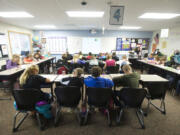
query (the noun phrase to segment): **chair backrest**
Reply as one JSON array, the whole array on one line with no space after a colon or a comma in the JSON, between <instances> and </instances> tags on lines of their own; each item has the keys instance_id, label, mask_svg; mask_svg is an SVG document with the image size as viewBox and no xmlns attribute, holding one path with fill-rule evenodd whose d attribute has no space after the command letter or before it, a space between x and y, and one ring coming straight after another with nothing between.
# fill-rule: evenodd
<instances>
[{"instance_id":1,"label":"chair backrest","mask_svg":"<svg viewBox=\"0 0 180 135\"><path fill-rule=\"evenodd\" d=\"M57 98L57 100L60 106L69 107L76 107L78 105L81 98L81 88L73 86L58 86L60 87L56 87L55 90L55 94Z\"/></svg>"},{"instance_id":2,"label":"chair backrest","mask_svg":"<svg viewBox=\"0 0 180 135\"><path fill-rule=\"evenodd\" d=\"M119 73L118 72L119 67L115 66L108 66L107 68L106 66L107 74Z\"/></svg>"},{"instance_id":3,"label":"chair backrest","mask_svg":"<svg viewBox=\"0 0 180 135\"><path fill-rule=\"evenodd\" d=\"M6 70L6 65L2 65L1 68L3 71Z\"/></svg>"},{"instance_id":4,"label":"chair backrest","mask_svg":"<svg viewBox=\"0 0 180 135\"><path fill-rule=\"evenodd\" d=\"M41 92L39 90L33 89L16 89L18 90L13 90L12 94L13 93L14 100L15 99L18 110L25 110L27 111L34 110L35 104L39 101L41 100Z\"/></svg>"},{"instance_id":5,"label":"chair backrest","mask_svg":"<svg viewBox=\"0 0 180 135\"><path fill-rule=\"evenodd\" d=\"M150 94L152 100L153 99L159 99L163 98L164 100L165 97L167 88L165 83L155 82L151 83L147 83L146 85L148 89L148 93Z\"/></svg>"},{"instance_id":6,"label":"chair backrest","mask_svg":"<svg viewBox=\"0 0 180 135\"><path fill-rule=\"evenodd\" d=\"M121 95L120 100L122 100L126 106L132 107L134 108L141 107L141 105L145 97L147 92L146 91L145 89L139 88L122 88L121 91Z\"/></svg>"},{"instance_id":7,"label":"chair backrest","mask_svg":"<svg viewBox=\"0 0 180 135\"><path fill-rule=\"evenodd\" d=\"M112 97L112 89L110 88L90 88L90 87L86 89L86 94L88 98L88 104L91 105L98 107L106 107L111 99Z\"/></svg>"}]
</instances>

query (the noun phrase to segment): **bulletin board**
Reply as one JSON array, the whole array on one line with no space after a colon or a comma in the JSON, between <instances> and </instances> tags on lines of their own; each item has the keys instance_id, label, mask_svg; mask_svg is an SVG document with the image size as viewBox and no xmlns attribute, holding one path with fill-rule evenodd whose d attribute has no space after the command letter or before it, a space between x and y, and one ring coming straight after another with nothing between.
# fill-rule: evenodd
<instances>
[{"instance_id":1,"label":"bulletin board","mask_svg":"<svg viewBox=\"0 0 180 135\"><path fill-rule=\"evenodd\" d=\"M116 51L128 51L133 50L137 47L141 46L142 49L147 50L148 50L150 39L140 38L117 38L116 41Z\"/></svg>"},{"instance_id":2,"label":"bulletin board","mask_svg":"<svg viewBox=\"0 0 180 135\"><path fill-rule=\"evenodd\" d=\"M13 54L17 54L21 55L22 50L23 51L27 51L28 52L32 51L32 48L31 35L27 33L16 32L12 31L8 31L9 43L10 43L11 53Z\"/></svg>"}]
</instances>

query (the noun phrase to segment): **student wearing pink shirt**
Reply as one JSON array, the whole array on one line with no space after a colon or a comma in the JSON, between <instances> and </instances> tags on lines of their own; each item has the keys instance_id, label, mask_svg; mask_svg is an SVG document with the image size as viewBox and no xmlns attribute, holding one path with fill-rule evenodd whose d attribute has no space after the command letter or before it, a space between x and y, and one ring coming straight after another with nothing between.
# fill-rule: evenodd
<instances>
[{"instance_id":1,"label":"student wearing pink shirt","mask_svg":"<svg viewBox=\"0 0 180 135\"><path fill-rule=\"evenodd\" d=\"M112 66L116 66L116 64L115 60L113 60L111 55L108 55L107 58L106 63L105 61L104 69L106 69L106 67Z\"/></svg>"}]
</instances>

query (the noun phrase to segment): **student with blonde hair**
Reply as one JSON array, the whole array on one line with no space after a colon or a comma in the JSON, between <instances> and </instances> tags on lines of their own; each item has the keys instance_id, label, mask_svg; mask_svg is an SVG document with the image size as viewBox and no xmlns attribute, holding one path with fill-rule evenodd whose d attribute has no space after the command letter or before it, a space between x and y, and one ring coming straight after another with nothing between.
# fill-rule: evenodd
<instances>
[{"instance_id":1,"label":"student with blonde hair","mask_svg":"<svg viewBox=\"0 0 180 135\"><path fill-rule=\"evenodd\" d=\"M120 77L117 77L113 78L113 82L117 85L127 87L133 88L137 88L139 87L139 83L140 75L138 73L134 72L132 72L132 69L130 65L124 65L122 69L124 73L124 75Z\"/></svg>"},{"instance_id":2,"label":"student with blonde hair","mask_svg":"<svg viewBox=\"0 0 180 135\"><path fill-rule=\"evenodd\" d=\"M42 91L41 90L40 85L47 83L51 82L50 81L50 80L39 75L38 76L39 71L39 67L37 65L33 65L29 67L23 72L23 73L20 77L20 86L25 89L28 88L36 89L41 91L43 101L44 100L49 101L50 97L50 95L49 94Z\"/></svg>"},{"instance_id":3,"label":"student with blonde hair","mask_svg":"<svg viewBox=\"0 0 180 135\"><path fill-rule=\"evenodd\" d=\"M6 69L9 69L17 67L20 63L20 56L16 54L13 55L11 60L7 60L6 65Z\"/></svg>"},{"instance_id":4,"label":"student with blonde hair","mask_svg":"<svg viewBox=\"0 0 180 135\"><path fill-rule=\"evenodd\" d=\"M125 65L130 64L130 62L129 62L126 55L123 55L121 60L117 61L116 64L118 64L120 68L121 71L123 69L121 68Z\"/></svg>"},{"instance_id":5,"label":"student with blonde hair","mask_svg":"<svg viewBox=\"0 0 180 135\"><path fill-rule=\"evenodd\" d=\"M124 75L120 77L117 77L113 78L113 81L116 86L120 86L132 88L138 88L139 86L140 75L138 73L134 72L132 72L132 69L130 65L124 65L122 69L123 69L124 73ZM116 105L121 106L119 101L118 98L121 99L122 96L121 91L114 91L114 101Z\"/></svg>"},{"instance_id":6,"label":"student with blonde hair","mask_svg":"<svg viewBox=\"0 0 180 135\"><path fill-rule=\"evenodd\" d=\"M73 57L73 59L68 62L74 63L77 63L79 59L79 55L77 54L76 53Z\"/></svg>"},{"instance_id":7,"label":"student with blonde hair","mask_svg":"<svg viewBox=\"0 0 180 135\"><path fill-rule=\"evenodd\" d=\"M71 77L62 78L62 80L60 82L65 85L72 86L82 87L83 85L83 79L82 75L84 72L82 68L76 68L76 70L75 68Z\"/></svg>"},{"instance_id":8,"label":"student with blonde hair","mask_svg":"<svg viewBox=\"0 0 180 135\"><path fill-rule=\"evenodd\" d=\"M89 65L92 66L98 66L99 64L99 63L95 56L92 56L91 60L89 60Z\"/></svg>"}]
</instances>

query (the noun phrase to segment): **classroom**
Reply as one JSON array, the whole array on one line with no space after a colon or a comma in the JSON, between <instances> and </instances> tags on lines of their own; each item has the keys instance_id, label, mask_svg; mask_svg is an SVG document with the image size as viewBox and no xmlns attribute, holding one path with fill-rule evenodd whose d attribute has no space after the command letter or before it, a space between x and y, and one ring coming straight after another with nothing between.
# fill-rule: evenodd
<instances>
[{"instance_id":1,"label":"classroom","mask_svg":"<svg viewBox=\"0 0 180 135\"><path fill-rule=\"evenodd\" d=\"M0 108L0 135L60 135L120 135L180 135L180 114L180 17L180 0L65 0L0 0Z\"/></svg>"}]
</instances>

